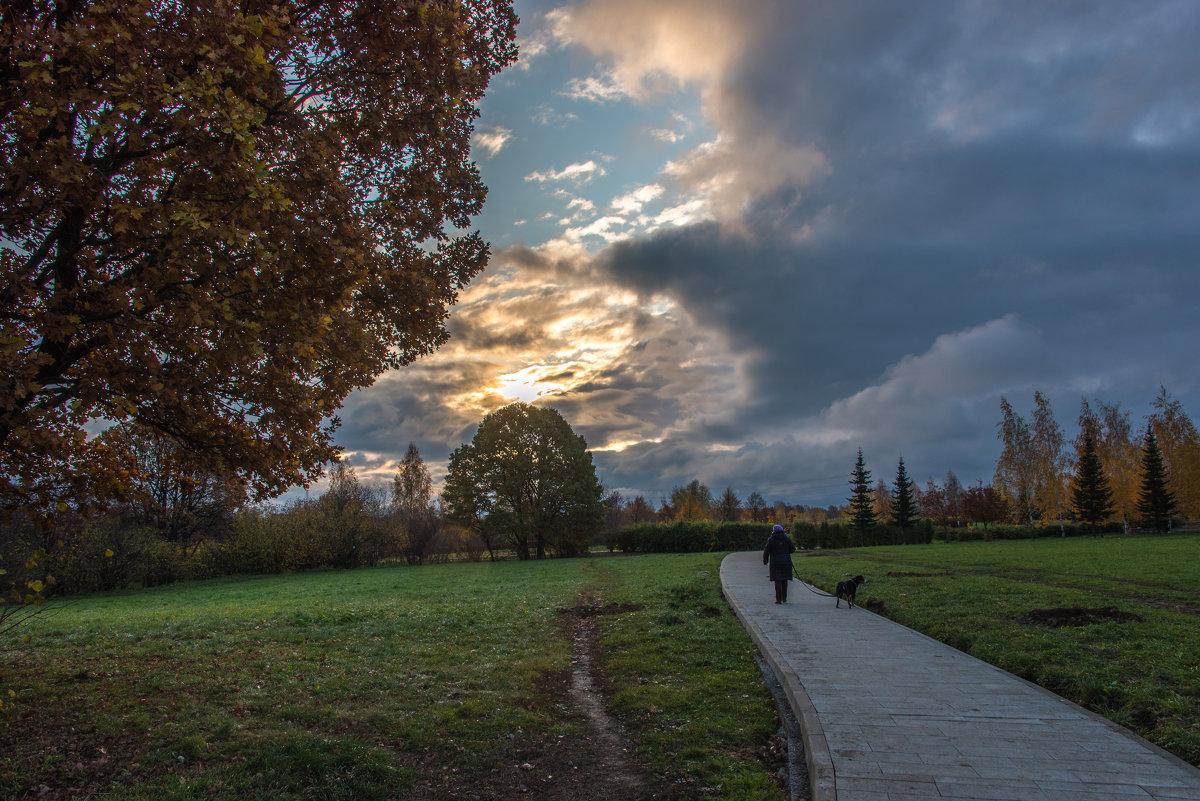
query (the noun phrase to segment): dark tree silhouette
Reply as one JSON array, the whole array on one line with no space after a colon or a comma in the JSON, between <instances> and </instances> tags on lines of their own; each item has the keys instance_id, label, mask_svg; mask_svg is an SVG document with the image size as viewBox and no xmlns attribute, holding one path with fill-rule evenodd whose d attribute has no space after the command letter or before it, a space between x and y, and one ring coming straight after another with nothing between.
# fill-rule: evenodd
<instances>
[{"instance_id":1,"label":"dark tree silhouette","mask_svg":"<svg viewBox=\"0 0 1200 801\"><path fill-rule=\"evenodd\" d=\"M868 529L876 525L877 520L873 505L873 488L870 471L866 470L861 447L858 451L856 464L850 480L852 492L849 499L851 522L854 527L861 530Z\"/></svg>"},{"instance_id":2,"label":"dark tree silhouette","mask_svg":"<svg viewBox=\"0 0 1200 801\"><path fill-rule=\"evenodd\" d=\"M912 482L908 476L902 456L899 461L894 491L892 493L892 521L894 525L904 529L911 527L916 521L917 513Z\"/></svg>"},{"instance_id":3,"label":"dark tree silhouette","mask_svg":"<svg viewBox=\"0 0 1200 801\"><path fill-rule=\"evenodd\" d=\"M484 417L472 442L461 446L451 454L442 500L449 518L480 533L491 550L493 542L512 548L520 559L543 558L553 551L561 555L574 555L586 549L592 535L602 529L604 518L601 487L585 442L554 409L542 409L516 402Z\"/></svg>"},{"instance_id":4,"label":"dark tree silhouette","mask_svg":"<svg viewBox=\"0 0 1200 801\"><path fill-rule=\"evenodd\" d=\"M730 486L728 487L717 503L717 510L721 521L737 521L741 507L741 502Z\"/></svg>"},{"instance_id":5,"label":"dark tree silhouette","mask_svg":"<svg viewBox=\"0 0 1200 801\"><path fill-rule=\"evenodd\" d=\"M1091 433L1087 432L1084 436L1083 446L1071 494L1072 509L1078 518L1094 529L1104 522L1112 513L1115 507L1112 490L1100 459Z\"/></svg>"},{"instance_id":6,"label":"dark tree silhouette","mask_svg":"<svg viewBox=\"0 0 1200 801\"><path fill-rule=\"evenodd\" d=\"M393 479L392 496L392 512L402 532L402 550L407 561L411 564L421 564L428 548L438 532L438 520L432 497L432 478L415 444L410 442L406 454Z\"/></svg>"},{"instance_id":7,"label":"dark tree silhouette","mask_svg":"<svg viewBox=\"0 0 1200 801\"><path fill-rule=\"evenodd\" d=\"M748 497L746 503L746 507L750 512L752 522L765 522L766 518L765 512L766 504L761 494L756 491L751 493Z\"/></svg>"},{"instance_id":8,"label":"dark tree silhouette","mask_svg":"<svg viewBox=\"0 0 1200 801\"><path fill-rule=\"evenodd\" d=\"M1170 531L1171 517L1176 508L1176 500L1167 483L1167 475L1163 457L1152 425L1148 425L1144 439L1142 458L1142 477L1137 506L1138 511L1147 525L1158 531Z\"/></svg>"}]
</instances>

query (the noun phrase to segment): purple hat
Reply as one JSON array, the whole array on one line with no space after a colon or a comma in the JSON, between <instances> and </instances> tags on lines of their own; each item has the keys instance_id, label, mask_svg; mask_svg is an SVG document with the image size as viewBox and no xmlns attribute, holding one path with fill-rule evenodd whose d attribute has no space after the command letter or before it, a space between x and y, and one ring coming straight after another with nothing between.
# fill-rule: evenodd
<instances>
[{"instance_id":1,"label":"purple hat","mask_svg":"<svg viewBox=\"0 0 1200 801\"><path fill-rule=\"evenodd\" d=\"M784 532L784 528L782 525L776 524L773 528L773 532Z\"/></svg>"}]
</instances>

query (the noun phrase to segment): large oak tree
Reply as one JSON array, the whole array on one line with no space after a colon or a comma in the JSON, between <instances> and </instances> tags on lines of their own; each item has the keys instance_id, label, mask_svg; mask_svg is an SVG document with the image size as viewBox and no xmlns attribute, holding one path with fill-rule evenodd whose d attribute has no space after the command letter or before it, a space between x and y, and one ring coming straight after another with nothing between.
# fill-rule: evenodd
<instances>
[{"instance_id":1,"label":"large oak tree","mask_svg":"<svg viewBox=\"0 0 1200 801\"><path fill-rule=\"evenodd\" d=\"M479 533L494 556L495 547L512 548L520 559L542 558L552 552L570 556L585 551L592 535L601 531L604 515L602 492L586 443L554 409L541 409L518 401L484 417L471 443L463 444L451 454L441 501L449 518Z\"/></svg>"},{"instance_id":2,"label":"large oak tree","mask_svg":"<svg viewBox=\"0 0 1200 801\"><path fill-rule=\"evenodd\" d=\"M179 3L166 0L15 0L3 3L0 49L0 499L4 508L46 509L65 500L122 491L121 455L84 428L96 420L132 421L174 438L197 457L237 470L259 498L311 478L333 454L334 412L351 390L438 347L445 340L444 319L458 292L487 262L489 246L467 228L486 195L468 150L477 105L491 76L515 58L512 0L421 0L396 4L339 0Z\"/></svg>"}]
</instances>

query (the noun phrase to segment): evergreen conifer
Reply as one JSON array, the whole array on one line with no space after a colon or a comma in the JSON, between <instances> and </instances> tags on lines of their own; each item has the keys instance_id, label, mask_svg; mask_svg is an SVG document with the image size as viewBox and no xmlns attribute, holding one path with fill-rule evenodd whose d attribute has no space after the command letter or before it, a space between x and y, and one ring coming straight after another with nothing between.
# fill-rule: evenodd
<instances>
[{"instance_id":1,"label":"evergreen conifer","mask_svg":"<svg viewBox=\"0 0 1200 801\"><path fill-rule=\"evenodd\" d=\"M892 494L892 521L894 525L903 529L910 528L916 521L917 514L912 482L909 478L902 457L900 457L894 490Z\"/></svg>"},{"instance_id":2,"label":"evergreen conifer","mask_svg":"<svg viewBox=\"0 0 1200 801\"><path fill-rule=\"evenodd\" d=\"M1170 530L1171 517L1176 508L1176 499L1167 485L1167 476L1163 457L1152 425L1148 425L1144 439L1142 459L1142 478L1137 505L1137 509L1146 524L1158 531L1163 532Z\"/></svg>"},{"instance_id":3,"label":"evergreen conifer","mask_svg":"<svg viewBox=\"0 0 1200 801\"><path fill-rule=\"evenodd\" d=\"M1112 490L1097 452L1091 433L1086 433L1075 479L1072 486L1071 497L1072 508L1076 516L1091 527L1096 528L1110 516L1115 507Z\"/></svg>"},{"instance_id":4,"label":"evergreen conifer","mask_svg":"<svg viewBox=\"0 0 1200 801\"><path fill-rule=\"evenodd\" d=\"M849 499L851 522L854 528L861 530L871 529L877 522L872 500L873 489L870 471L866 470L861 447L858 451L857 461L850 481L852 493Z\"/></svg>"}]
</instances>

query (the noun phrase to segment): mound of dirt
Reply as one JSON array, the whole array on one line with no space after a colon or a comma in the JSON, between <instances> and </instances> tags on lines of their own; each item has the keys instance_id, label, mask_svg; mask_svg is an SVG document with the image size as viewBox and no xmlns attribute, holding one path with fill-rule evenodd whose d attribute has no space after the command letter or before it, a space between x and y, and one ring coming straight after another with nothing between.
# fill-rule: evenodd
<instances>
[{"instance_id":1,"label":"mound of dirt","mask_svg":"<svg viewBox=\"0 0 1200 801\"><path fill-rule=\"evenodd\" d=\"M1080 626L1104 622L1140 622L1144 619L1137 614L1123 611L1114 606L1087 609L1078 607L1032 610L1021 617L1020 622L1032 625L1040 625L1054 628Z\"/></svg>"},{"instance_id":2,"label":"mound of dirt","mask_svg":"<svg viewBox=\"0 0 1200 801\"><path fill-rule=\"evenodd\" d=\"M868 598L860 605L865 609L881 616L887 616L888 610L884 600L875 598Z\"/></svg>"},{"instance_id":3,"label":"mound of dirt","mask_svg":"<svg viewBox=\"0 0 1200 801\"><path fill-rule=\"evenodd\" d=\"M611 615L640 611L645 607L641 605L608 603L602 606L597 606L592 604L582 603L577 606L558 610L559 614L574 616L578 618L588 618L600 616Z\"/></svg>"}]
</instances>

